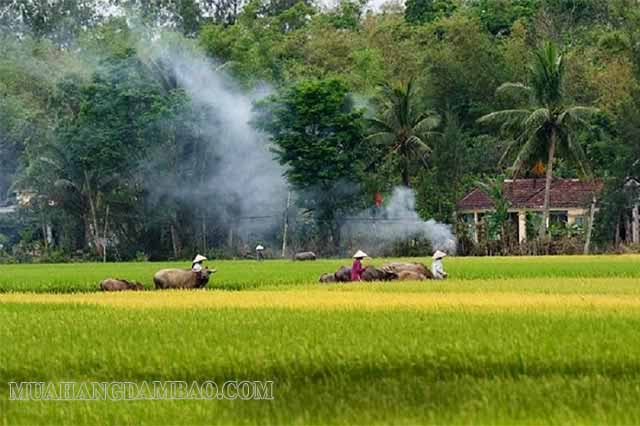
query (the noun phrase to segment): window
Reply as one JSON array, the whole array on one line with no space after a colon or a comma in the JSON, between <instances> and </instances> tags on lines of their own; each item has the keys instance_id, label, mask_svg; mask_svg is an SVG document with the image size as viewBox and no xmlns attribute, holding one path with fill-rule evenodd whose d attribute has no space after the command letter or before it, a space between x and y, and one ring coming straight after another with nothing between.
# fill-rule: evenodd
<instances>
[{"instance_id":1,"label":"window","mask_svg":"<svg viewBox=\"0 0 640 426\"><path fill-rule=\"evenodd\" d=\"M466 224L473 224L474 222L474 214L472 213L465 213L467 214L462 214L462 221Z\"/></svg>"},{"instance_id":2,"label":"window","mask_svg":"<svg viewBox=\"0 0 640 426\"><path fill-rule=\"evenodd\" d=\"M568 212L566 211L552 211L551 213L550 211L549 221L550 225L556 224L557 225L565 225L568 221Z\"/></svg>"}]
</instances>

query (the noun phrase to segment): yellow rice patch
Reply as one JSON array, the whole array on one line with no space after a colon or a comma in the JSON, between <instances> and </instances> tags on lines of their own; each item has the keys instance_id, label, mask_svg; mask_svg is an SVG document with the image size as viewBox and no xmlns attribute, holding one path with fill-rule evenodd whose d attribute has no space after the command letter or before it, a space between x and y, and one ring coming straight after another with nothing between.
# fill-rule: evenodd
<instances>
[{"instance_id":1,"label":"yellow rice patch","mask_svg":"<svg viewBox=\"0 0 640 426\"><path fill-rule=\"evenodd\" d=\"M91 304L134 309L173 308L200 308L204 309L237 308L275 308L331 310L342 309L408 309L429 310L453 308L523 309L556 308L584 308L591 309L640 308L640 295L588 295L566 294L531 294L498 292L478 293L395 293L364 291L359 292L345 291L327 291L319 289L298 291L245 291L239 292L217 291L157 291L105 293L62 294L14 293L0 294L0 303L26 303Z\"/></svg>"}]
</instances>

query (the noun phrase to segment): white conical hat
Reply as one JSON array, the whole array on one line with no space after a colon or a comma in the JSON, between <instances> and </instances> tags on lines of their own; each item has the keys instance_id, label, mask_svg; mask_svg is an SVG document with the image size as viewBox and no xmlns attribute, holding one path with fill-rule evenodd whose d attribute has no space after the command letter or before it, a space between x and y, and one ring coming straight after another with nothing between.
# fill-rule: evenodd
<instances>
[{"instance_id":1,"label":"white conical hat","mask_svg":"<svg viewBox=\"0 0 640 426\"><path fill-rule=\"evenodd\" d=\"M260 251L265 249L264 248L263 246L259 244L259 245L256 246L256 250Z\"/></svg>"},{"instance_id":2,"label":"white conical hat","mask_svg":"<svg viewBox=\"0 0 640 426\"><path fill-rule=\"evenodd\" d=\"M358 250L353 256L353 258L361 258L368 257L368 255L361 250Z\"/></svg>"},{"instance_id":3,"label":"white conical hat","mask_svg":"<svg viewBox=\"0 0 640 426\"><path fill-rule=\"evenodd\" d=\"M193 264L207 260L208 260L207 258L199 254L193 259L192 264Z\"/></svg>"},{"instance_id":4,"label":"white conical hat","mask_svg":"<svg viewBox=\"0 0 640 426\"><path fill-rule=\"evenodd\" d=\"M445 252L438 250L433 254L432 259L436 260L442 258L448 255Z\"/></svg>"}]
</instances>

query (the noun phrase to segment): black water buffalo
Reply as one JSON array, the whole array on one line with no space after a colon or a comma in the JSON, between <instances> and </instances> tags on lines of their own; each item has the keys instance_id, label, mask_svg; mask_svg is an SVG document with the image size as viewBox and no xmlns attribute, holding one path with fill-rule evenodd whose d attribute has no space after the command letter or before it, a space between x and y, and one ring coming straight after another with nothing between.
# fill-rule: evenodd
<instances>
[{"instance_id":1,"label":"black water buffalo","mask_svg":"<svg viewBox=\"0 0 640 426\"><path fill-rule=\"evenodd\" d=\"M326 274L322 274L319 280L320 283L331 283L336 282L336 277L334 273L324 273Z\"/></svg>"},{"instance_id":2,"label":"black water buffalo","mask_svg":"<svg viewBox=\"0 0 640 426\"><path fill-rule=\"evenodd\" d=\"M139 290L143 290L144 286L140 283L135 281L131 281L117 278L108 278L100 282L99 287L102 291L116 291Z\"/></svg>"},{"instance_id":3,"label":"black water buffalo","mask_svg":"<svg viewBox=\"0 0 640 426\"><path fill-rule=\"evenodd\" d=\"M351 280L351 268L346 266L342 266L336 271L335 275L334 273L337 282L350 282Z\"/></svg>"},{"instance_id":4,"label":"black water buffalo","mask_svg":"<svg viewBox=\"0 0 640 426\"><path fill-rule=\"evenodd\" d=\"M295 254L294 259L294 260L299 261L314 261L317 259L316 254L310 251L306 251L308 252L300 252Z\"/></svg>"}]
</instances>

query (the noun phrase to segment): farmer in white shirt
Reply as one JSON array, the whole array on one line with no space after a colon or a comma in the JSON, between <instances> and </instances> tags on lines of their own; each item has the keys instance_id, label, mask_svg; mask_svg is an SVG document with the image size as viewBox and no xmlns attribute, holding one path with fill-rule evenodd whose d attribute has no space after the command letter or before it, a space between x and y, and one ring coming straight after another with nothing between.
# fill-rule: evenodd
<instances>
[{"instance_id":1,"label":"farmer in white shirt","mask_svg":"<svg viewBox=\"0 0 640 426\"><path fill-rule=\"evenodd\" d=\"M261 261L265 259L264 258L263 252L265 248L260 244L259 243L256 247L256 259L257 261Z\"/></svg>"},{"instance_id":2,"label":"farmer in white shirt","mask_svg":"<svg viewBox=\"0 0 640 426\"><path fill-rule=\"evenodd\" d=\"M431 267L431 271L434 279L445 279L448 275L444 270L442 260L447 254L439 250L437 250L432 257L433 261Z\"/></svg>"},{"instance_id":3,"label":"farmer in white shirt","mask_svg":"<svg viewBox=\"0 0 640 426\"><path fill-rule=\"evenodd\" d=\"M199 275L197 276L200 278L201 273L203 269L203 265L202 264L207 258L203 256L198 254L194 259L192 263L192 271Z\"/></svg>"}]
</instances>

